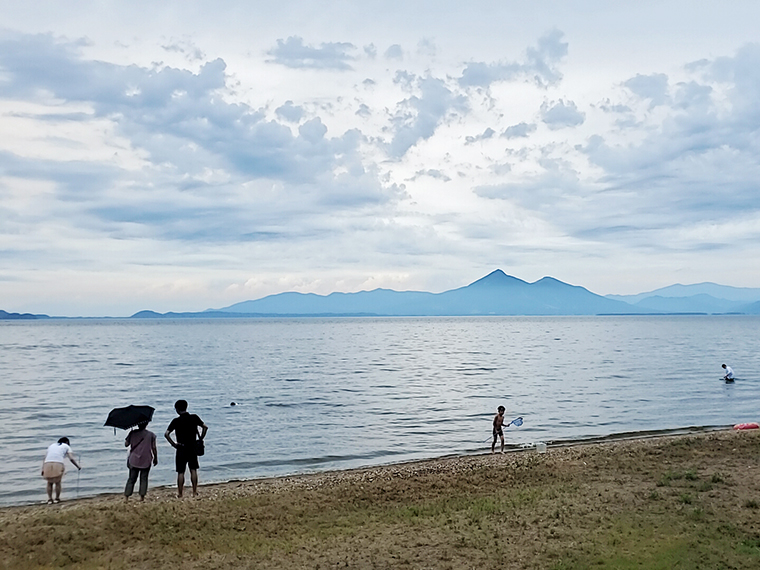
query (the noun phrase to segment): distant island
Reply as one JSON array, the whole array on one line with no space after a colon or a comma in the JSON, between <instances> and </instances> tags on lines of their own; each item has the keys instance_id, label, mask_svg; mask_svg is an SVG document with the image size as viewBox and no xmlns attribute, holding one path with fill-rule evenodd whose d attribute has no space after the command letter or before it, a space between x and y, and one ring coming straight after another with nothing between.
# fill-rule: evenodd
<instances>
[{"instance_id":1,"label":"distant island","mask_svg":"<svg viewBox=\"0 0 760 570\"><path fill-rule=\"evenodd\" d=\"M26 320L47 319L51 318L47 315L38 314L22 313L10 313L0 309L0 320Z\"/></svg>"},{"instance_id":2,"label":"distant island","mask_svg":"<svg viewBox=\"0 0 760 570\"><path fill-rule=\"evenodd\" d=\"M275 317L368 317L413 316L509 316L622 315L760 314L760 288L740 288L708 283L685 285L678 284L636 295L598 295L582 287L568 284L551 277L545 277L533 283L511 276L498 269L467 286L438 293L381 289L348 293L335 292L328 295L309 293L287 292L237 303L227 307L196 312L175 312L161 313L149 310L140 311L129 317L135 319L189 319ZM45 315L0 311L0 320L26 320L55 318Z\"/></svg>"}]
</instances>

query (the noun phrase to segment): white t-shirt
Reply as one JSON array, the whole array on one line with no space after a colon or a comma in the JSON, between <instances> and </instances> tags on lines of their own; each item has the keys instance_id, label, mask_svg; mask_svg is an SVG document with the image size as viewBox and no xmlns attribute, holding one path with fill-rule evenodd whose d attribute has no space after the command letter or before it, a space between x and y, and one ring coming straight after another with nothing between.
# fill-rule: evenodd
<instances>
[{"instance_id":1,"label":"white t-shirt","mask_svg":"<svg viewBox=\"0 0 760 570\"><path fill-rule=\"evenodd\" d=\"M60 444L55 442L54 444L50 445L45 458L45 462L64 463L64 459L71 450L70 446L64 443Z\"/></svg>"},{"instance_id":2,"label":"white t-shirt","mask_svg":"<svg viewBox=\"0 0 760 570\"><path fill-rule=\"evenodd\" d=\"M734 377L734 372L731 367L727 365L725 369L726 372L725 377L729 379L733 379Z\"/></svg>"}]
</instances>

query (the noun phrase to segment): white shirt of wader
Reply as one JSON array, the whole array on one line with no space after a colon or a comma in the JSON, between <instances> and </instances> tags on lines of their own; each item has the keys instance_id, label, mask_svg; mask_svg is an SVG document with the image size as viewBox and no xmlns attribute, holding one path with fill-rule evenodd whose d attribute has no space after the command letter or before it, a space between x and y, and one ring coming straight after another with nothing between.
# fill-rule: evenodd
<instances>
[{"instance_id":1,"label":"white shirt of wader","mask_svg":"<svg viewBox=\"0 0 760 570\"><path fill-rule=\"evenodd\" d=\"M64 463L64 459L71 450L70 446L64 443L60 444L55 442L54 444L50 445L47 451L45 462L58 463Z\"/></svg>"},{"instance_id":2,"label":"white shirt of wader","mask_svg":"<svg viewBox=\"0 0 760 570\"><path fill-rule=\"evenodd\" d=\"M725 371L726 369L726 373L725 377L729 379L733 379L734 377L734 372L731 367L727 365Z\"/></svg>"}]
</instances>

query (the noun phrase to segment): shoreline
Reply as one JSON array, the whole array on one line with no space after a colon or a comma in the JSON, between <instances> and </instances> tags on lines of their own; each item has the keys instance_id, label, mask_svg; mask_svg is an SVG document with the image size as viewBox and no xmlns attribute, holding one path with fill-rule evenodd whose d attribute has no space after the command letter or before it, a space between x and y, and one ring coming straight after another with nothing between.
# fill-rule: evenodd
<instances>
[{"instance_id":1,"label":"shoreline","mask_svg":"<svg viewBox=\"0 0 760 570\"><path fill-rule=\"evenodd\" d=\"M340 469L332 469L324 471L298 472L288 474L210 482L206 483L202 481L203 469L199 470L199 496L205 488L212 489L232 485L236 486L296 479L301 478L316 477L320 475L338 477L342 474L348 475L352 473L378 469L409 466L420 464L450 460L460 460L490 456L490 451L481 453L457 453L434 457ZM546 440L548 453L564 448L630 441L644 441L650 439L674 437L731 430L731 425L724 426L698 426L619 433L580 439L558 440ZM81 503L107 501L115 498L124 499L123 492L109 492L77 498L67 498L71 491L68 485L63 491L61 502L53 507L70 506ZM149 486L146 502L150 502L152 498L163 500L176 499L176 484ZM0 521L5 510L41 507L50 508L44 498L36 502L12 505L0 505ZM507 445L504 454L525 453L537 453L534 443L529 445ZM192 493L188 476L185 488L185 499L190 499ZM135 489L135 495L130 499L134 502L140 502Z\"/></svg>"},{"instance_id":2,"label":"shoreline","mask_svg":"<svg viewBox=\"0 0 760 570\"><path fill-rule=\"evenodd\" d=\"M490 452L479 453L451 454L435 457L340 469L332 469L324 471L298 472L289 474L220 481L204 483L202 480L203 470L199 470L199 495L203 494L203 489L215 489L227 486L253 486L285 480L323 476L335 478L357 472L407 467L432 462L441 462L491 456ZM547 452L555 452L559 449L633 441L644 441L652 439L676 437L711 433L731 430L731 425L724 426L693 426L678 428L619 433L580 439L558 440L546 440ZM72 489L64 486L62 502L53 507L59 507L113 500L115 498L124 499L123 492L109 492L77 498L67 498ZM153 500L176 500L176 483L167 485L149 486L146 502ZM12 505L0 505L0 521L5 510L33 509L39 507L50 508L45 499L41 499L37 502ZM537 453L535 444L520 446L507 444L504 454ZM185 499L191 499L191 489L188 477L185 488ZM139 502L136 492L130 501Z\"/></svg>"},{"instance_id":3,"label":"shoreline","mask_svg":"<svg viewBox=\"0 0 760 570\"><path fill-rule=\"evenodd\" d=\"M62 502L58 505L26 505L0 508L0 550L4 568L170 568L237 570L245 568L325 568L337 565L360 568L578 568L665 567L714 568L718 567L753 568L760 566L760 524L756 521L760 506L760 431L717 430L705 432L549 447L545 454L531 448L503 454L460 455L381 466L201 485L198 498L175 499L175 487L150 488L144 504L115 493Z\"/></svg>"}]
</instances>

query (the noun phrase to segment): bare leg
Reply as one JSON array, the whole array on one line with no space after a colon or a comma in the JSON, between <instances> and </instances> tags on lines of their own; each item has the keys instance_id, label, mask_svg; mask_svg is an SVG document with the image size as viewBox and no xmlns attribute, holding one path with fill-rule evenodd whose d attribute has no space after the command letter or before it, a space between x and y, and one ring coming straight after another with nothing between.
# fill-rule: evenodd
<instances>
[{"instance_id":1,"label":"bare leg","mask_svg":"<svg viewBox=\"0 0 760 570\"><path fill-rule=\"evenodd\" d=\"M53 502L53 489L54 483L50 481L47 481L47 488L48 502L51 503Z\"/></svg>"},{"instance_id":2,"label":"bare leg","mask_svg":"<svg viewBox=\"0 0 760 570\"><path fill-rule=\"evenodd\" d=\"M185 480L184 472L180 473L178 473L177 478L178 493L178 497L181 498L183 497L183 492Z\"/></svg>"},{"instance_id":3,"label":"bare leg","mask_svg":"<svg viewBox=\"0 0 760 570\"><path fill-rule=\"evenodd\" d=\"M55 502L60 502L60 498L62 486L62 483L59 481L55 483Z\"/></svg>"},{"instance_id":4,"label":"bare leg","mask_svg":"<svg viewBox=\"0 0 760 570\"><path fill-rule=\"evenodd\" d=\"M503 453L505 448L505 440L503 436L501 436L501 447L500 452Z\"/></svg>"},{"instance_id":5,"label":"bare leg","mask_svg":"<svg viewBox=\"0 0 760 570\"><path fill-rule=\"evenodd\" d=\"M492 454L495 453L495 447L497 439L497 434L493 434L493 439L491 447L491 452Z\"/></svg>"},{"instance_id":6,"label":"bare leg","mask_svg":"<svg viewBox=\"0 0 760 570\"><path fill-rule=\"evenodd\" d=\"M198 480L197 470L191 468L190 472L192 488L193 496L195 497L197 496L197 492Z\"/></svg>"}]
</instances>

